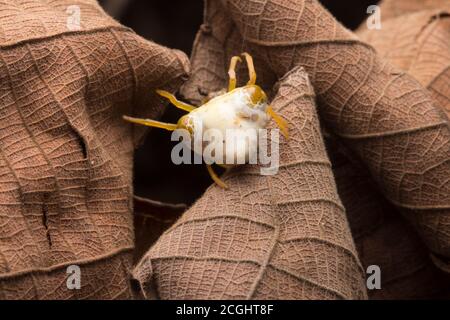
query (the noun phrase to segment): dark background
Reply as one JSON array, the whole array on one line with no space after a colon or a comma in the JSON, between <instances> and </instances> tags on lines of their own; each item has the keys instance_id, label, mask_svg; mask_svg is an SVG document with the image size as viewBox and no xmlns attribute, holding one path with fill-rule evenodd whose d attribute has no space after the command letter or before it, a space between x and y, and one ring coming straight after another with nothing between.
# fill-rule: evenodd
<instances>
[{"instance_id":1,"label":"dark background","mask_svg":"<svg viewBox=\"0 0 450 320\"><path fill-rule=\"evenodd\" d=\"M145 143L135 152L135 194L164 202L192 204L212 182L204 165L174 165L171 160L170 155L174 142L170 142L170 133L163 130L151 130L146 139ZM148 39L169 47L182 50L189 55L198 28L202 22L203 6L203 0L104 0L100 2L105 8L110 13L124 24L132 28L135 32ZM321 0L337 19L350 29L355 29L367 16L366 10L369 5L377 4L377 0ZM161 121L176 122L182 114L177 109L168 107Z\"/></svg>"}]
</instances>

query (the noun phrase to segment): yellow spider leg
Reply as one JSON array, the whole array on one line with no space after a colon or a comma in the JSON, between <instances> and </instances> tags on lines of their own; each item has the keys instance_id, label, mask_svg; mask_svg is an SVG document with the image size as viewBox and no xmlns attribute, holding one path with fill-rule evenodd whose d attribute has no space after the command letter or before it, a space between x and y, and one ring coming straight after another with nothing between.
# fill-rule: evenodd
<instances>
[{"instance_id":1,"label":"yellow spider leg","mask_svg":"<svg viewBox=\"0 0 450 320\"><path fill-rule=\"evenodd\" d=\"M123 119L130 122L147 126L159 128L171 131L173 131L178 128L176 124L174 124L161 122L149 119L133 118L134 117L124 116L123 115Z\"/></svg>"},{"instance_id":2,"label":"yellow spider leg","mask_svg":"<svg viewBox=\"0 0 450 320\"><path fill-rule=\"evenodd\" d=\"M280 129L283 135L284 135L287 139L289 135L288 130L288 123L273 110L271 106L268 106L267 110L266 111L269 116L273 119Z\"/></svg>"},{"instance_id":3,"label":"yellow spider leg","mask_svg":"<svg viewBox=\"0 0 450 320\"><path fill-rule=\"evenodd\" d=\"M228 91L231 91L235 89L236 87L236 74L235 70L236 68L237 62L242 62L241 58L238 56L233 56L231 59L231 60L228 72L229 78L229 84Z\"/></svg>"},{"instance_id":4,"label":"yellow spider leg","mask_svg":"<svg viewBox=\"0 0 450 320\"><path fill-rule=\"evenodd\" d=\"M247 63L249 75L249 80L247 84L248 85L255 85L256 83L256 76L257 78L256 72L254 66L253 59L250 54L246 53L241 54L245 57Z\"/></svg>"},{"instance_id":5,"label":"yellow spider leg","mask_svg":"<svg viewBox=\"0 0 450 320\"><path fill-rule=\"evenodd\" d=\"M214 171L212 167L212 166L207 164L207 169L209 174L215 183L222 188L227 189L228 189L228 187L217 175Z\"/></svg>"},{"instance_id":6,"label":"yellow spider leg","mask_svg":"<svg viewBox=\"0 0 450 320\"><path fill-rule=\"evenodd\" d=\"M229 166L224 164L219 164L217 163L215 164L222 168L226 170L230 168Z\"/></svg>"},{"instance_id":7,"label":"yellow spider leg","mask_svg":"<svg viewBox=\"0 0 450 320\"><path fill-rule=\"evenodd\" d=\"M176 107L185 111L190 112L197 108L196 107L178 100L175 96L168 92L164 90L156 90L157 94L166 98Z\"/></svg>"}]
</instances>

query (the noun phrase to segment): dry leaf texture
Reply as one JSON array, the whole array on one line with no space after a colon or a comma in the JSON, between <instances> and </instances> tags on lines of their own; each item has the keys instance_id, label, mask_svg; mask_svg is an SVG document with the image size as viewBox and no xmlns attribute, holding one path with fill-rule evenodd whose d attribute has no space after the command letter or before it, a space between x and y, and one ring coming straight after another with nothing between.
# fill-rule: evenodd
<instances>
[{"instance_id":1,"label":"dry leaf texture","mask_svg":"<svg viewBox=\"0 0 450 320\"><path fill-rule=\"evenodd\" d=\"M364 164L376 182L383 195L402 212L415 227L432 251L450 258L450 130L447 117L435 104L426 90L412 77L379 57L371 46L363 42L339 24L317 1L295 0L257 0L224 1L206 1L205 22L197 36L192 58L193 68L192 81L182 90L185 96L198 100L202 98L202 94L220 89L224 86L227 62L232 54L248 51L256 57L258 71L262 76L260 80L265 88L270 87L272 82L296 66L303 66L310 76L320 104L319 113L325 124L334 135L338 136Z\"/></svg>"},{"instance_id":2,"label":"dry leaf texture","mask_svg":"<svg viewBox=\"0 0 450 320\"><path fill-rule=\"evenodd\" d=\"M224 177L230 189L226 190L214 185L162 236L141 261L134 273L140 282L147 296L152 296L152 289L160 298L169 299L359 299L366 298L364 272L358 260L344 210L337 194L330 163L324 147L314 101L313 90L303 69L295 68L280 80L279 89L272 105L289 122L291 138L280 145L280 171L275 175L263 177L257 167L247 166L236 169Z\"/></svg>"},{"instance_id":3,"label":"dry leaf texture","mask_svg":"<svg viewBox=\"0 0 450 320\"><path fill-rule=\"evenodd\" d=\"M0 298L10 299L131 298L128 272L131 267L134 236L132 221L132 156L135 143L143 133L121 119L122 114L132 114L156 118L162 109L162 101L150 92L154 88L165 87L169 90L175 90L187 72L187 61L184 55L146 41L108 17L94 0L77 1L80 11L81 30L71 31L67 25L72 1L15 1L2 1L0 15L0 94L1 98L0 121ZM74 264L81 267L81 290L68 290L66 283L66 267Z\"/></svg>"},{"instance_id":4,"label":"dry leaf texture","mask_svg":"<svg viewBox=\"0 0 450 320\"><path fill-rule=\"evenodd\" d=\"M383 22L397 17L406 15L415 12L419 11L436 9L445 10L450 10L450 0L383 0L381 4L381 10Z\"/></svg>"},{"instance_id":5,"label":"dry leaf texture","mask_svg":"<svg viewBox=\"0 0 450 320\"><path fill-rule=\"evenodd\" d=\"M433 99L446 113L450 115L450 30L449 1L433 1L433 7L430 2L420 2L408 8L412 11L416 10L388 20L384 17L386 12L392 13L392 6L403 7L409 6L411 1L392 1L388 0L382 3L383 23L381 30L368 30L364 23L360 28L360 35L363 40L367 41L375 47L380 55L413 76L430 91ZM416 246L417 250L403 250L390 260L403 268L403 272L399 274L411 273L411 276L398 278L396 286L400 288L399 283L401 283L403 292L412 292L420 297L428 297L433 296L432 292L426 293L431 289L429 284L435 286L433 292L442 288L442 285L448 287L448 280L428 267L431 258L422 254L421 245L410 235L405 234L401 242L405 243L405 239L410 238L412 247ZM367 260L379 260L386 254L382 252L383 242L375 241L376 233L382 232L387 234L389 228L393 234L403 234L401 225L395 226L384 219L377 231L359 239L355 239L358 249L360 242L371 243L369 255L360 253L360 257L364 265ZM410 258L415 254L417 258L414 264L403 262L410 261L405 254ZM388 290L392 297L402 297L400 290L397 295L393 290ZM446 268L441 267L445 262L436 263L444 272ZM405 285L415 286L409 290L405 290ZM340 192L344 204L346 204L345 196ZM430 278L431 274L440 277L434 279ZM435 10L420 10L430 8L431 6ZM384 252L389 248L387 243ZM348 206L346 212L351 213ZM433 257L433 261L437 261L437 257ZM353 222L350 216L348 221ZM393 212L392 207L388 212ZM372 249L377 246L376 250Z\"/></svg>"},{"instance_id":6,"label":"dry leaf texture","mask_svg":"<svg viewBox=\"0 0 450 320\"><path fill-rule=\"evenodd\" d=\"M425 87L430 91L434 100L450 116L450 7L447 11L441 9L420 11L400 16L391 20L384 21L381 30L368 30L361 27L360 37L375 47L381 56L396 66L412 75Z\"/></svg>"},{"instance_id":7,"label":"dry leaf texture","mask_svg":"<svg viewBox=\"0 0 450 320\"><path fill-rule=\"evenodd\" d=\"M330 155L339 195L345 208L360 260L364 268L374 265L379 266L382 274L381 281L381 290L368 290L369 298L374 299L426 299L439 297L448 289L449 283L445 276L433 265L427 248L417 234L407 222L402 219L397 209L382 196L367 171L346 154L335 148L337 143L332 139L327 142L327 149Z\"/></svg>"},{"instance_id":8,"label":"dry leaf texture","mask_svg":"<svg viewBox=\"0 0 450 320\"><path fill-rule=\"evenodd\" d=\"M135 238L134 261L137 263L148 250L152 244L156 242L163 232L167 230L181 215L188 207L184 204L173 204L165 203L144 198L138 196L134 196L134 220Z\"/></svg>"}]
</instances>

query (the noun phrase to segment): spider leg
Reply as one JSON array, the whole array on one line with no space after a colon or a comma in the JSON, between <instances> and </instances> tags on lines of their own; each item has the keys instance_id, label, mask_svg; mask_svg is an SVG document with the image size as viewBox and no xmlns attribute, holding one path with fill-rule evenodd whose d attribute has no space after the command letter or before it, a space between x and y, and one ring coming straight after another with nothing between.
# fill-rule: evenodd
<instances>
[{"instance_id":1,"label":"spider leg","mask_svg":"<svg viewBox=\"0 0 450 320\"><path fill-rule=\"evenodd\" d=\"M216 163L216 165L226 170L230 168L230 167L224 164L222 164Z\"/></svg>"},{"instance_id":2,"label":"spider leg","mask_svg":"<svg viewBox=\"0 0 450 320\"><path fill-rule=\"evenodd\" d=\"M247 63L249 75L249 80L247 84L248 85L255 85L256 83L256 76L257 78L256 72L254 66L253 59L251 55L245 52L241 54L245 57Z\"/></svg>"},{"instance_id":3,"label":"spider leg","mask_svg":"<svg viewBox=\"0 0 450 320\"><path fill-rule=\"evenodd\" d=\"M214 171L212 167L212 166L207 164L207 169L209 174L214 182L219 186L224 189L228 189L228 187L217 175Z\"/></svg>"},{"instance_id":4,"label":"spider leg","mask_svg":"<svg viewBox=\"0 0 450 320\"><path fill-rule=\"evenodd\" d=\"M167 98L174 106L185 111L190 112L197 108L196 107L186 103L178 100L175 96L168 92L164 90L156 90L156 93L163 97Z\"/></svg>"},{"instance_id":5,"label":"spider leg","mask_svg":"<svg viewBox=\"0 0 450 320\"><path fill-rule=\"evenodd\" d=\"M152 127L154 127L164 129L169 131L173 131L177 129L177 125L175 124L161 122L149 119L136 118L127 116L123 116L123 119L130 122L147 126Z\"/></svg>"},{"instance_id":6,"label":"spider leg","mask_svg":"<svg viewBox=\"0 0 450 320\"><path fill-rule=\"evenodd\" d=\"M236 87L236 74L235 70L236 68L237 62L242 62L241 58L238 56L233 56L231 59L231 60L228 72L229 78L229 84L228 91L231 91L235 89Z\"/></svg>"},{"instance_id":7,"label":"spider leg","mask_svg":"<svg viewBox=\"0 0 450 320\"><path fill-rule=\"evenodd\" d=\"M283 135L284 135L287 139L289 135L288 130L288 124L286 120L285 120L275 112L271 106L268 106L267 110L266 111L268 115L272 118L280 129Z\"/></svg>"}]
</instances>

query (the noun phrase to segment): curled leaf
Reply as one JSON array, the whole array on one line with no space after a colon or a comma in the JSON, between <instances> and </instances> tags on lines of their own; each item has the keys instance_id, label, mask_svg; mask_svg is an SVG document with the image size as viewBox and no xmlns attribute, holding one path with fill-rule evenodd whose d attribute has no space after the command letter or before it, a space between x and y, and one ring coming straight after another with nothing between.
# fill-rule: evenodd
<instances>
[{"instance_id":1,"label":"curled leaf","mask_svg":"<svg viewBox=\"0 0 450 320\"><path fill-rule=\"evenodd\" d=\"M370 176L361 166L350 159L339 150L336 150L334 140L328 141L327 149L330 154L339 194L345 208L360 260L365 269L374 265L379 267L381 271L381 290L368 290L370 299L427 299L439 297L448 289L449 281L434 267L428 250L413 228L401 217L397 209L382 196Z\"/></svg>"},{"instance_id":2,"label":"curled leaf","mask_svg":"<svg viewBox=\"0 0 450 320\"><path fill-rule=\"evenodd\" d=\"M373 45L381 56L396 66L410 74L429 90L436 105L442 108L450 116L450 7L448 11L441 9L423 10L400 16L392 20L384 21L382 29L375 32L361 28L359 34L362 39Z\"/></svg>"},{"instance_id":3,"label":"curled leaf","mask_svg":"<svg viewBox=\"0 0 450 320\"><path fill-rule=\"evenodd\" d=\"M303 1L267 0L263 2L250 0L224 0L220 1L206 1L205 23L198 34L192 57L193 67L193 80L182 89L185 96L200 100L204 92L215 91L223 87L226 61L234 54L246 50L258 59L263 86L270 88L274 79L278 78L296 66L303 66L310 76L320 105L319 113L325 124L353 153L353 158L363 162L385 198L395 205L414 226L431 250L439 255L450 257L450 183L450 130L447 117L434 102L427 91L414 78L388 63L376 54L375 50L339 24L317 1Z\"/></svg>"},{"instance_id":4,"label":"curled leaf","mask_svg":"<svg viewBox=\"0 0 450 320\"><path fill-rule=\"evenodd\" d=\"M409 14L420 11L429 10L450 10L450 1L446 0L383 0L381 4L382 19L385 21L401 16L406 16Z\"/></svg>"},{"instance_id":5,"label":"curled leaf","mask_svg":"<svg viewBox=\"0 0 450 320\"><path fill-rule=\"evenodd\" d=\"M413 76L425 87L430 91L431 95L437 106L450 116L450 89L449 85L450 73L450 3L446 1L396 1L384 0L381 7L382 12L395 13L400 11L394 8L408 9L400 14L395 14L395 18L389 19L383 18L383 26L381 30L366 30L362 24L359 34L362 39L372 44L383 57ZM405 286L405 279L411 285L415 282L418 289L403 290L406 292L412 292L430 297L425 290L429 287L424 283L433 284L437 291L441 285L448 288L448 281L441 274L438 279L431 280L422 270L422 277L416 273L408 279L403 278L402 282ZM443 265L449 264L448 257L432 255L432 260L440 270L448 272L448 268L442 268ZM413 270L413 265L407 266L401 262L406 260L397 255L398 265L403 265L403 270ZM429 261L430 257L425 257L415 266L425 268L425 261ZM417 242L411 239L412 243L416 243L417 249L415 250L417 257L422 250ZM445 222L441 228L445 231L450 226ZM432 215L436 220L440 215ZM429 237L434 237L430 232ZM433 274L439 275L433 270ZM362 261L366 260L362 257Z\"/></svg>"},{"instance_id":6,"label":"curled leaf","mask_svg":"<svg viewBox=\"0 0 450 320\"><path fill-rule=\"evenodd\" d=\"M366 297L364 272L357 257L343 207L337 194L333 176L322 138L314 100L314 93L307 76L302 68L296 68L282 78L272 105L275 111L288 121L290 129L290 139L281 141L279 171L276 175L262 176L257 166L240 167L225 175L224 180L229 187L228 191L214 185L168 230L160 238L139 263L134 272L147 297L156 296L165 299L361 299Z\"/></svg>"},{"instance_id":7,"label":"curled leaf","mask_svg":"<svg viewBox=\"0 0 450 320\"><path fill-rule=\"evenodd\" d=\"M134 196L134 220L135 238L134 261L137 262L166 229L173 225L176 221L187 208L185 204L171 204L153 200L137 196Z\"/></svg>"},{"instance_id":8,"label":"curled leaf","mask_svg":"<svg viewBox=\"0 0 450 320\"><path fill-rule=\"evenodd\" d=\"M163 102L150 92L152 88L164 88L174 91L181 83L187 72L187 61L184 55L144 40L106 15L94 0L77 1L76 7L71 1L2 1L0 16L0 94L2 98L0 116L0 298L7 299L132 298L129 280L134 244L132 209L132 157L135 145L144 132L122 121L122 114L156 117L162 112ZM81 273L81 289L70 291L66 283L69 265L79 265ZM77 22L77 10L82 16Z\"/></svg>"}]
</instances>

